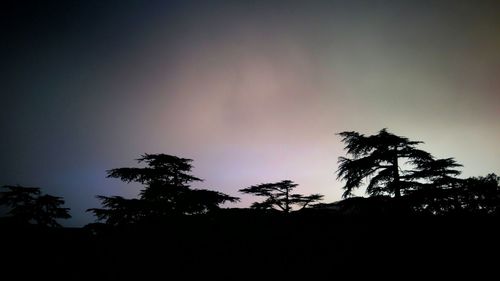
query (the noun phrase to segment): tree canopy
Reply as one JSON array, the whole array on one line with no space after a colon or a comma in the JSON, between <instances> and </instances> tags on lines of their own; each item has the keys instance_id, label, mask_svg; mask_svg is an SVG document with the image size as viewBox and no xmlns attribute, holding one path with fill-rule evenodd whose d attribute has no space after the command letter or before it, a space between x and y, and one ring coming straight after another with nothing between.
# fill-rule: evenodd
<instances>
[{"instance_id":1,"label":"tree canopy","mask_svg":"<svg viewBox=\"0 0 500 281\"><path fill-rule=\"evenodd\" d=\"M500 176L492 173L485 176L473 177L468 178L461 182L460 187L457 191L456 197L461 211L466 211L473 214L490 215L494 214L496 215L500 215Z\"/></svg>"},{"instance_id":2,"label":"tree canopy","mask_svg":"<svg viewBox=\"0 0 500 281\"><path fill-rule=\"evenodd\" d=\"M460 207L456 197L461 187L463 180L456 177L462 173L455 168L463 166L456 162L453 158L448 158L444 159L429 159L413 161L415 168L407 173L404 177L413 182L413 186L407 192L409 202L417 211L432 214L443 214L458 210Z\"/></svg>"},{"instance_id":3,"label":"tree canopy","mask_svg":"<svg viewBox=\"0 0 500 281\"><path fill-rule=\"evenodd\" d=\"M391 196L402 199L401 203L419 213L437 215L444 215L454 213L498 214L500 203L500 194L499 177L494 174L490 174L485 177L473 177L465 179L457 178L462 173L457 169L463 166L451 158L437 159L427 152L416 147L422 141L413 141L406 138L389 133L386 129L382 129L377 134L368 136L352 131L339 133L344 143L347 154L352 157L339 157L338 178L345 181L343 197L352 196L353 190L360 187L366 182L366 193L371 196Z\"/></svg>"},{"instance_id":4,"label":"tree canopy","mask_svg":"<svg viewBox=\"0 0 500 281\"><path fill-rule=\"evenodd\" d=\"M145 186L140 192L139 199L128 199L118 196L111 197L101 196L96 197L101 201L104 208L94 208L87 210L94 213L98 219L111 224L133 223L147 219L160 218L173 215L183 215L204 214L217 209L225 202L235 202L239 199L217 191L191 188L191 183L203 181L191 174L192 160L164 154L145 154L138 159L138 163L145 163L146 167L120 168L107 170L107 177L116 178L128 183L133 182L141 183Z\"/></svg>"},{"instance_id":5,"label":"tree canopy","mask_svg":"<svg viewBox=\"0 0 500 281\"><path fill-rule=\"evenodd\" d=\"M365 179L369 181L365 191L370 195L391 195L395 197L401 197L402 192L414 186L414 177L403 177L409 170L402 169L401 164L424 163L434 160L432 155L425 151L415 148L422 141L412 141L405 137L398 136L391 133L385 129L381 129L377 134L368 136L352 131L348 131L339 133L345 145L347 153L351 158L343 157L339 157L338 178L345 181L343 198L348 197L352 195L353 190L360 187Z\"/></svg>"},{"instance_id":6,"label":"tree canopy","mask_svg":"<svg viewBox=\"0 0 500 281\"><path fill-rule=\"evenodd\" d=\"M265 201L253 203L251 207L257 209L277 209L282 211L288 213L292 210L292 206L295 205L300 206L300 210L315 202L321 201L324 195L317 194L313 194L306 196L299 194L292 194L291 191L299 185L290 180L283 180L283 181L272 183L267 183L256 185L238 190L243 193L266 197Z\"/></svg>"},{"instance_id":7,"label":"tree canopy","mask_svg":"<svg viewBox=\"0 0 500 281\"><path fill-rule=\"evenodd\" d=\"M6 205L9 209L8 213L18 222L26 224L32 224L32 223L43 226L60 227L60 225L57 221L57 219L66 219L71 218L69 212L69 208L62 207L65 202L62 197L58 197L46 194L44 195L41 194L40 188L36 187L28 187L6 185L2 187L7 190L0 193L0 205Z\"/></svg>"}]
</instances>

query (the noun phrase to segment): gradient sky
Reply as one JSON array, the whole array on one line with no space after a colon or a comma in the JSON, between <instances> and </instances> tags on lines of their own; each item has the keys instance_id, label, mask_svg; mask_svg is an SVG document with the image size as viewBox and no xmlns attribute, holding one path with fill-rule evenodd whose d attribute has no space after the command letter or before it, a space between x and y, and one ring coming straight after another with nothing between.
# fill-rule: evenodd
<instances>
[{"instance_id":1,"label":"gradient sky","mask_svg":"<svg viewBox=\"0 0 500 281\"><path fill-rule=\"evenodd\" d=\"M165 153L194 159L194 174L206 180L194 187L213 189L244 198L241 203L233 206L246 207L257 198L239 195L237 190L254 184L290 179L300 184L299 192L325 194L325 202L340 200L342 183L336 181L337 158L345 153L336 132L351 130L372 134L385 127L394 133L425 142L421 147L438 157L455 157L463 166L463 176L477 176L500 170L500 1L144 1L32 1L12 1L0 4L1 41L0 183L42 187L44 192L64 197L73 217L65 225L80 226L94 220L84 209L98 206L96 194L135 197L140 187L104 177L107 169L135 165L134 160L144 153Z\"/></svg>"}]
</instances>

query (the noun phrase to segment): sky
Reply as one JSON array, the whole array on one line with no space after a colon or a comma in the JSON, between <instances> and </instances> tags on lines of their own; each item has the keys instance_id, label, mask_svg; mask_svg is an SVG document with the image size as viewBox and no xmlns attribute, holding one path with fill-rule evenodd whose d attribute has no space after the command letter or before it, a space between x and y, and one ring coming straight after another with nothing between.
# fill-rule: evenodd
<instances>
[{"instance_id":1,"label":"sky","mask_svg":"<svg viewBox=\"0 0 500 281\"><path fill-rule=\"evenodd\" d=\"M370 135L384 128L398 135L426 142L419 147L440 158L453 157L463 165L463 178L500 172L500 1L94 1L2 1L0 8L0 80L0 184L38 186L46 193L64 197L73 217L63 223L68 226L81 226L95 219L85 209L100 206L94 195L118 195L130 198L137 196L140 186L106 178L106 169L137 166L136 160L142 153L163 153L194 159L194 175L205 179L193 187L212 189L243 198L241 202L226 207L247 207L258 198L240 194L237 190L256 184L290 179L299 184L296 192L325 194L325 203L340 200L342 183L336 180L337 158L345 155L337 133L348 129Z\"/></svg>"}]
</instances>

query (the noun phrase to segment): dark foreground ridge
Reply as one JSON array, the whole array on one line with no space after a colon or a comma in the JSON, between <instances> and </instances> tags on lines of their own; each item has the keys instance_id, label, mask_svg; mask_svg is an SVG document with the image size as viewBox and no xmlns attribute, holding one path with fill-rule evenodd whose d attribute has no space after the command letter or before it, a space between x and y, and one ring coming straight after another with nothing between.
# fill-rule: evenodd
<instances>
[{"instance_id":1,"label":"dark foreground ridge","mask_svg":"<svg viewBox=\"0 0 500 281\"><path fill-rule=\"evenodd\" d=\"M22 280L47 278L61 280L264 280L271 278L282 280L290 279L297 280L330 279L347 274L352 276L373 274L406 278L410 276L457 276L467 273L476 276L493 276L497 267L500 248L498 222L498 217L432 217L414 216L410 217L361 215L355 216L340 216L323 211L304 211L285 215L281 214L241 209L227 209L210 216L173 217L162 223L145 223L120 227L112 227L102 224L94 224L81 228L65 228L15 227L3 222L1 237L2 245L2 280Z\"/></svg>"}]
</instances>

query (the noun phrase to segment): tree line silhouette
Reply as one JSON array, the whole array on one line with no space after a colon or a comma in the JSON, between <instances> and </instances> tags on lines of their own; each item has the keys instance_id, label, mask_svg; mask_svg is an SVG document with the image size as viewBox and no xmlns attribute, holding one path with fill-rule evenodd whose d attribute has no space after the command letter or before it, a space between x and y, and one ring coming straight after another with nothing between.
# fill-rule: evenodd
<instances>
[{"instance_id":1,"label":"tree line silhouette","mask_svg":"<svg viewBox=\"0 0 500 281\"><path fill-rule=\"evenodd\" d=\"M344 157L339 158L338 178L345 181L343 198L351 196L354 189L358 188L367 180L366 193L372 197L389 197L400 206L399 211L407 211L419 214L446 215L463 213L488 215L499 214L500 200L500 178L494 174L490 174L484 177L474 177L463 179L456 177L462 173L455 168L462 167L453 158L437 159L427 152L416 147L422 141L412 141L407 138L389 133L386 129L382 129L377 134L368 136L352 131L338 133L346 145L345 148L350 158Z\"/></svg>"},{"instance_id":2,"label":"tree line silhouette","mask_svg":"<svg viewBox=\"0 0 500 281\"><path fill-rule=\"evenodd\" d=\"M338 163L337 178L345 183L343 196L344 200L328 204L319 202L324 198L321 194L304 195L291 192L299 185L290 180L271 183L264 183L240 189L241 193L264 197L263 201L253 203L249 209L289 213L307 209L333 211L344 214L351 214L386 210L397 215L457 215L461 214L488 215L498 215L500 211L500 177L494 174L463 179L459 178L461 165L452 158L437 159L429 153L416 147L423 142L398 136L383 129L376 134L366 136L356 131L346 131L338 134L345 145L347 157L339 157ZM191 173L193 160L165 154L144 154L137 160L139 164L143 163L146 167L129 167L107 170L107 177L119 179L126 183L135 182L143 185L138 198L129 199L119 196L97 196L101 203L101 208L91 208L86 211L93 213L99 222L113 226L160 221L172 217L209 214L221 210L221 205L227 202L234 203L240 199L214 190L193 188L191 183L204 181ZM57 220L70 218L69 208L64 208L64 198L48 195L41 195L41 188L5 185L0 193L0 204L7 207L9 218L20 224L35 224L43 226L59 227ZM353 191L364 186L368 198L355 197ZM368 211L363 211L366 206L370 206Z\"/></svg>"},{"instance_id":3,"label":"tree line silhouette","mask_svg":"<svg viewBox=\"0 0 500 281\"><path fill-rule=\"evenodd\" d=\"M240 199L215 190L193 188L203 180L192 174L192 160L165 154L144 154L138 160L138 167L115 168L107 171L107 177L143 185L137 198L98 195L101 207L88 209L96 218L96 222L80 228L60 227L59 221L70 217L63 198L45 194L38 187L4 186L0 194L0 204L7 208L8 216L0 220L0 240L2 247L0 278L7 280L39 279L58 280L156 280L160 277L178 280L258 280L264 277L277 280L300 279L324 279L324 274L331 277L343 272L353 275L363 271L373 275L406 277L398 272L437 277L436 271L448 277L468 271L478 278L493 275L499 260L494 258L500 250L498 222L500 194L500 178L494 174L481 177L459 178L461 166L452 158L438 159L418 148L420 142L392 134L384 129L373 135L364 135L357 132L340 132L347 155L339 158L337 177L344 182L343 200L325 204L322 194L296 194L297 183L290 180L257 184L239 189L241 193L261 198L247 208L226 208L223 204L236 202ZM366 197L355 196L356 189L365 190Z\"/></svg>"},{"instance_id":4,"label":"tree line silhouette","mask_svg":"<svg viewBox=\"0 0 500 281\"><path fill-rule=\"evenodd\" d=\"M6 190L0 193L0 204L8 207L9 209L8 213L12 219L14 223L22 225L33 224L50 227L59 227L61 226L57 221L57 219L63 219L72 218L69 214L69 208L63 208L64 202L62 198L46 194L44 195L41 194L40 188L36 187L11 186L6 185L2 187Z\"/></svg>"}]
</instances>

